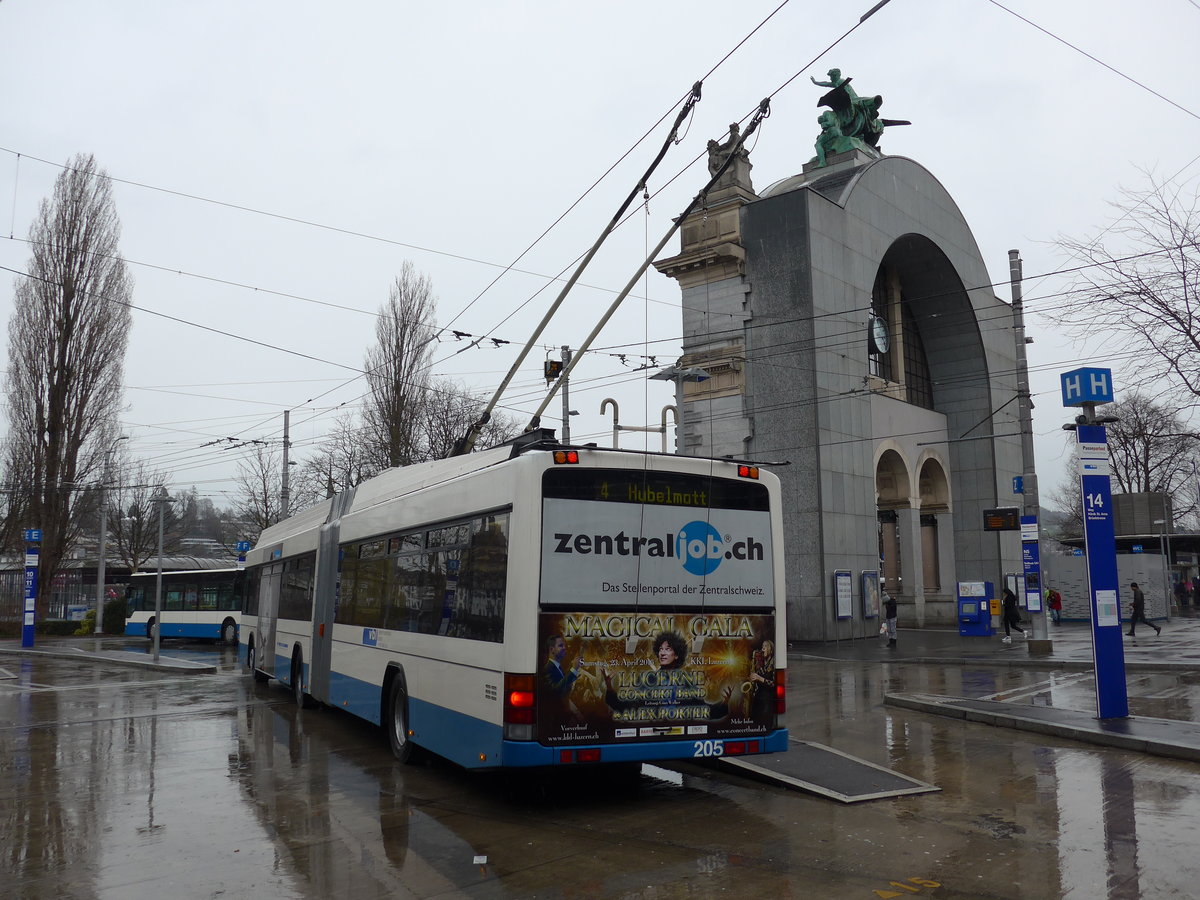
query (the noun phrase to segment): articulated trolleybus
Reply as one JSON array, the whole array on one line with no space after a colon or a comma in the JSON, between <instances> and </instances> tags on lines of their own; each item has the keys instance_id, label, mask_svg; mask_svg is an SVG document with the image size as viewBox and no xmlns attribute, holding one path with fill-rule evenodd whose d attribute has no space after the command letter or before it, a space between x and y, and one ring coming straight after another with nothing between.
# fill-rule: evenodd
<instances>
[{"instance_id":1,"label":"articulated trolleybus","mask_svg":"<svg viewBox=\"0 0 1200 900\"><path fill-rule=\"evenodd\" d=\"M779 720L784 709L785 639L782 534L778 478L753 465L731 461L557 445L534 431L516 442L469 455L393 469L264 531L248 560L242 642L244 662L260 681L272 677L289 686L300 707L316 701L382 725L397 758L407 761L424 749L469 768L527 767L757 754L786 750L788 737Z\"/></svg>"}]
</instances>

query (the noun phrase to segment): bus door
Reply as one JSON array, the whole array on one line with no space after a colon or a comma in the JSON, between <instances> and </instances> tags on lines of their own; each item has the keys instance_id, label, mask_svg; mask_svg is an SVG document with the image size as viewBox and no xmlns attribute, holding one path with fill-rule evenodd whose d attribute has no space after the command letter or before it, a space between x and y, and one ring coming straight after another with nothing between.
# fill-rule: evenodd
<instances>
[{"instance_id":1,"label":"bus door","mask_svg":"<svg viewBox=\"0 0 1200 900\"><path fill-rule=\"evenodd\" d=\"M320 702L328 702L329 698L333 625L338 597L340 565L339 556L340 518L349 509L355 492L352 488L334 497L326 523L321 527L317 557L317 569L314 581L312 640L309 680L309 693Z\"/></svg>"},{"instance_id":2,"label":"bus door","mask_svg":"<svg viewBox=\"0 0 1200 900\"><path fill-rule=\"evenodd\" d=\"M261 670L274 675L275 671L276 639L283 563L274 563L264 569L259 588L259 628L262 645L259 649L260 658L258 665Z\"/></svg>"}]
</instances>

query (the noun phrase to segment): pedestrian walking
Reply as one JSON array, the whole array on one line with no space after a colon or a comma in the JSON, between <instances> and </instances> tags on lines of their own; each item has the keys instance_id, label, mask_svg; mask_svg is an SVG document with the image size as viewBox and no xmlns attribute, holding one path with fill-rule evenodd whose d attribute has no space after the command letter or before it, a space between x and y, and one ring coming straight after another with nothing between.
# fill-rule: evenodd
<instances>
[{"instance_id":1,"label":"pedestrian walking","mask_svg":"<svg viewBox=\"0 0 1200 900\"><path fill-rule=\"evenodd\" d=\"M1137 582L1131 582L1132 596L1130 630L1126 635L1134 637L1136 625L1139 621L1155 629L1156 635L1161 633L1161 628L1145 618L1145 599L1144 594L1139 587Z\"/></svg>"},{"instance_id":2,"label":"pedestrian walking","mask_svg":"<svg viewBox=\"0 0 1200 900\"><path fill-rule=\"evenodd\" d=\"M1014 629L1024 637L1026 632L1019 626L1020 616L1017 598L1007 586L1002 592L1002 617L1006 636L1002 639L1002 643L1012 643L1010 628Z\"/></svg>"},{"instance_id":3,"label":"pedestrian walking","mask_svg":"<svg viewBox=\"0 0 1200 900\"><path fill-rule=\"evenodd\" d=\"M1047 606L1050 611L1053 624L1057 625L1061 623L1062 598L1060 593L1052 588L1047 588L1046 595Z\"/></svg>"},{"instance_id":4,"label":"pedestrian walking","mask_svg":"<svg viewBox=\"0 0 1200 900\"><path fill-rule=\"evenodd\" d=\"M884 605L883 603L888 639L888 648L894 648L897 646L897 603L894 597L889 593L884 591Z\"/></svg>"}]
</instances>

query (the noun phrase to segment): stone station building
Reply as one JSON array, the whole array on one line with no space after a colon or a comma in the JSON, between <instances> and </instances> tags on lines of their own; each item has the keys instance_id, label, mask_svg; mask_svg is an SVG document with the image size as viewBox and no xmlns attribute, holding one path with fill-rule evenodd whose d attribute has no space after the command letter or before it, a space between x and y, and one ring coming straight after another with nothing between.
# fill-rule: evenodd
<instances>
[{"instance_id":1,"label":"stone station building","mask_svg":"<svg viewBox=\"0 0 1200 900\"><path fill-rule=\"evenodd\" d=\"M854 148L755 193L744 149L699 208L681 226L681 253L655 263L660 272L678 281L682 292L684 352L676 367L679 404L678 452L786 463L774 469L783 483L790 640L831 640L875 635L879 626L871 572L898 598L901 626L954 626L957 581L993 581L1000 590L1006 575L1021 572L1020 533L984 531L984 509L1021 505L1012 480L1022 472L1017 394L1015 329L1011 306L995 295L974 237L954 201L934 176L914 160Z\"/></svg>"}]
</instances>

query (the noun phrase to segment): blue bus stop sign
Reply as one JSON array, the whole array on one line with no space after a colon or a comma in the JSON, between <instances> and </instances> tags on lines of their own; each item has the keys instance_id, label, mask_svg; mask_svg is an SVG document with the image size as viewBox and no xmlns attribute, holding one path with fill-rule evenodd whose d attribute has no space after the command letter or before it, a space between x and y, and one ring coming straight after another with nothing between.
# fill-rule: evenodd
<instances>
[{"instance_id":1,"label":"blue bus stop sign","mask_svg":"<svg viewBox=\"0 0 1200 900\"><path fill-rule=\"evenodd\" d=\"M1023 594L1028 612L1043 612L1041 585L1039 532L1037 516L1021 516L1021 525L1022 551L1024 581Z\"/></svg>"},{"instance_id":2,"label":"blue bus stop sign","mask_svg":"<svg viewBox=\"0 0 1200 900\"><path fill-rule=\"evenodd\" d=\"M1100 719L1127 717L1129 713L1120 614L1115 537L1111 509L1110 461L1105 428L1101 425L1081 425L1076 430L1079 472L1083 510L1096 680L1097 711Z\"/></svg>"},{"instance_id":3,"label":"blue bus stop sign","mask_svg":"<svg viewBox=\"0 0 1200 900\"><path fill-rule=\"evenodd\" d=\"M35 643L36 601L38 589L39 555L39 548L32 545L26 549L24 585L24 606L22 622L22 634L21 647L26 648L32 648Z\"/></svg>"},{"instance_id":4,"label":"blue bus stop sign","mask_svg":"<svg viewBox=\"0 0 1200 900\"><path fill-rule=\"evenodd\" d=\"M1112 374L1110 369L1090 368L1080 368L1060 375L1063 405L1068 407L1109 403L1113 402Z\"/></svg>"}]
</instances>

